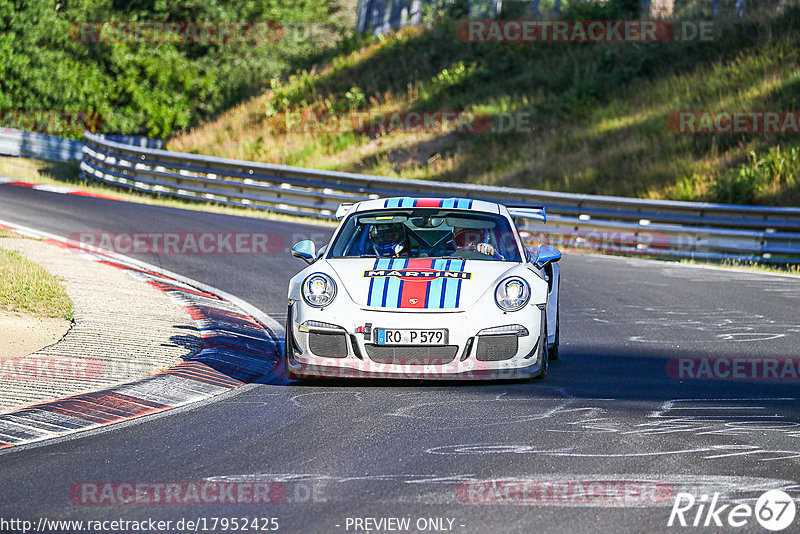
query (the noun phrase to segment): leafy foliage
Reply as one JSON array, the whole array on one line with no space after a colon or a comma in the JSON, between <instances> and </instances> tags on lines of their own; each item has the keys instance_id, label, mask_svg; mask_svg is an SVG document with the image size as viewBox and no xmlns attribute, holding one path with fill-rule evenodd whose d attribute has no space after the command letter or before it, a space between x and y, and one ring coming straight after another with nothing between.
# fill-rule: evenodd
<instances>
[{"instance_id":1,"label":"leafy foliage","mask_svg":"<svg viewBox=\"0 0 800 534\"><path fill-rule=\"evenodd\" d=\"M31 111L45 110L96 111L104 117L103 131L164 137L211 117L262 88L268 80L311 53L316 53L335 29L331 20L337 5L321 0L247 0L233 3L220 0L191 0L180 2L161 0L6 0L0 3L0 110ZM285 36L276 42L248 43L82 42L78 24L87 21L279 21L285 29Z\"/></svg>"},{"instance_id":2,"label":"leafy foliage","mask_svg":"<svg viewBox=\"0 0 800 534\"><path fill-rule=\"evenodd\" d=\"M796 190L800 184L800 147L794 146L783 148L779 145L770 148L768 152L760 157L755 151L751 151L747 162L735 169L728 170L713 186L713 194L716 201L723 202L749 204L768 191L762 189L776 186L781 189L789 189Z\"/></svg>"},{"instance_id":3,"label":"leafy foliage","mask_svg":"<svg viewBox=\"0 0 800 534\"><path fill-rule=\"evenodd\" d=\"M233 113L170 142L170 148L229 157L384 175L613 195L787 205L800 203L800 184L776 172L765 161L782 162L797 143L795 136L771 134L677 134L668 128L669 114L682 110L716 111L795 110L800 99L800 9L792 6L757 17L715 21L710 38L681 38L682 23L695 24L695 20L673 20L676 36L666 41L647 43L513 43L465 42L456 29L464 12L450 12L464 2L441 0L423 27L406 28L382 37L352 37L331 56L325 69L297 72ZM466 134L397 132L379 136L343 134L337 131L289 130L287 117L307 113L322 114L354 110L371 113L399 111L465 111L501 118L515 115L531 119L519 132ZM628 0L593 2L564 0L561 17L575 19L629 18L639 4ZM503 18L507 9L522 7L503 1Z\"/></svg>"}]
</instances>

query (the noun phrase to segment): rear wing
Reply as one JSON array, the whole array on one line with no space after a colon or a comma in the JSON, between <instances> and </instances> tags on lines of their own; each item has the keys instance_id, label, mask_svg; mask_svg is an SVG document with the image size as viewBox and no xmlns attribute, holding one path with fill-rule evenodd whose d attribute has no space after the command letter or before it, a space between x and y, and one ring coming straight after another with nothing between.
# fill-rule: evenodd
<instances>
[{"instance_id":1,"label":"rear wing","mask_svg":"<svg viewBox=\"0 0 800 534\"><path fill-rule=\"evenodd\" d=\"M534 219L542 222L546 222L546 209L543 205L542 207L508 207L509 214L514 218Z\"/></svg>"},{"instance_id":2,"label":"rear wing","mask_svg":"<svg viewBox=\"0 0 800 534\"><path fill-rule=\"evenodd\" d=\"M341 203L337 209L335 215L336 220L341 220L356 203Z\"/></svg>"}]
</instances>

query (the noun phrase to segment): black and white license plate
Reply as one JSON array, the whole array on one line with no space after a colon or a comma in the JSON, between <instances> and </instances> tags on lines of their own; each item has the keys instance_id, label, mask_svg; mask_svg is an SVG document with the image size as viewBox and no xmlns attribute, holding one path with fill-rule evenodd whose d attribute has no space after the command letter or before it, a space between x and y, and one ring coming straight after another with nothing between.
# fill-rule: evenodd
<instances>
[{"instance_id":1,"label":"black and white license plate","mask_svg":"<svg viewBox=\"0 0 800 534\"><path fill-rule=\"evenodd\" d=\"M448 329L395 329L377 328L375 331L375 340L378 345L448 345Z\"/></svg>"}]
</instances>

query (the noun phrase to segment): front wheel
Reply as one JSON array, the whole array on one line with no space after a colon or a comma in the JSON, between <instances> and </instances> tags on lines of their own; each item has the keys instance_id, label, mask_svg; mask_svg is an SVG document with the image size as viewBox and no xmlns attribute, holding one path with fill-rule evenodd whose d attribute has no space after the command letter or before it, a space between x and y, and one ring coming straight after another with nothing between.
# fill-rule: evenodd
<instances>
[{"instance_id":1,"label":"front wheel","mask_svg":"<svg viewBox=\"0 0 800 534\"><path fill-rule=\"evenodd\" d=\"M284 358L285 371L286 377L292 380L299 380L302 378L294 373L289 365L289 358L294 345L292 339L292 309L290 305L287 314L287 318L285 331Z\"/></svg>"},{"instance_id":2,"label":"front wheel","mask_svg":"<svg viewBox=\"0 0 800 534\"><path fill-rule=\"evenodd\" d=\"M539 373L535 378L538 380L544 379L547 375L549 370L550 352L547 348L547 338L546 317L544 313L538 346L538 353L537 357L541 359L541 368Z\"/></svg>"},{"instance_id":3,"label":"front wheel","mask_svg":"<svg viewBox=\"0 0 800 534\"><path fill-rule=\"evenodd\" d=\"M552 361L557 361L559 356L559 351L560 333L559 335L560 327L559 308L557 308L556 331L554 343L550 350L549 359Z\"/></svg>"}]
</instances>

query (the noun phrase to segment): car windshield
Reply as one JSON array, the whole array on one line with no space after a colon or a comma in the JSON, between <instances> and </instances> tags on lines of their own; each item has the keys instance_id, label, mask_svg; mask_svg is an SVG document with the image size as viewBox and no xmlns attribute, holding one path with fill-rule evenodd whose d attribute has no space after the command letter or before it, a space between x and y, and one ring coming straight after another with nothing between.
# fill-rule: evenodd
<instances>
[{"instance_id":1,"label":"car windshield","mask_svg":"<svg viewBox=\"0 0 800 534\"><path fill-rule=\"evenodd\" d=\"M347 218L330 248L327 258L381 257L425 258L440 257L496 261L521 262L521 257L516 235L507 219L499 215L461 210L418 208L372 211L354 214Z\"/></svg>"}]
</instances>

